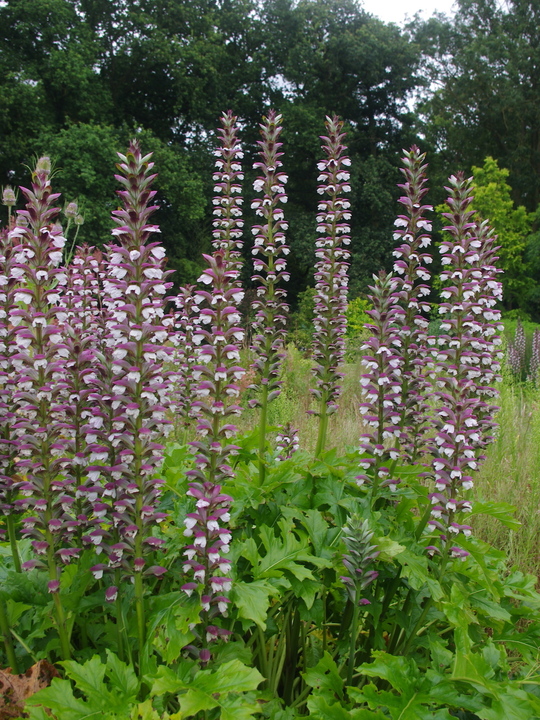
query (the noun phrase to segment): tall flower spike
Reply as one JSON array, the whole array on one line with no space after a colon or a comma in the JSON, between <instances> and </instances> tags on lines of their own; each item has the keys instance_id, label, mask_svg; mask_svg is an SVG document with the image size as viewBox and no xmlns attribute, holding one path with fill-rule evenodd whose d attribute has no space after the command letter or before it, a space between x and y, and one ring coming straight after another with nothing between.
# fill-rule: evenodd
<instances>
[{"instance_id":1,"label":"tall flower spike","mask_svg":"<svg viewBox=\"0 0 540 720\"><path fill-rule=\"evenodd\" d=\"M213 176L215 197L213 199L214 211L213 246L215 250L223 250L225 254L225 262L229 269L240 273L242 261L241 251L243 246L242 238L244 223L242 216L242 206L243 202L241 182L244 178L240 161L243 157L243 153L237 137L237 118L230 110L222 115L221 120L222 127L218 131L221 138L221 143L214 153L217 158L215 162L215 170Z\"/></svg>"},{"instance_id":2,"label":"tall flower spike","mask_svg":"<svg viewBox=\"0 0 540 720\"><path fill-rule=\"evenodd\" d=\"M513 341L508 343L508 362L510 369L516 380L520 381L523 377L525 366L526 340L523 325L520 319L518 319Z\"/></svg>"},{"instance_id":3,"label":"tall flower spike","mask_svg":"<svg viewBox=\"0 0 540 720\"><path fill-rule=\"evenodd\" d=\"M208 645L211 641L230 633L211 624L216 615L225 613L227 602L226 594L231 584L230 578L220 576L229 572L230 564L223 556L229 550L230 532L224 525L229 519L229 508L233 498L221 493L221 485L235 476L229 458L238 452L238 447L229 443L237 432L237 427L230 421L242 411L236 403L239 393L238 383L245 371L238 366L239 352L237 344L243 340L243 330L238 327L239 315L235 304L243 298L243 293L236 285L236 269L227 269L224 251L218 250L211 256L204 256L208 264L200 280L212 290L197 290L196 302L201 305L201 324L194 334L194 342L201 344L198 356L199 365L194 366L192 375L200 381L195 391L199 438L190 444L195 455L195 469L186 473L192 481L188 494L196 499L196 512L187 514L185 535L195 539L185 550L184 571L192 576L182 589L188 594L199 588L201 595L202 609L200 626L195 629L201 647L197 650L202 661L206 662L210 657Z\"/></svg>"},{"instance_id":4,"label":"tall flower spike","mask_svg":"<svg viewBox=\"0 0 540 720\"><path fill-rule=\"evenodd\" d=\"M175 370L175 395L171 410L174 406L175 416L185 433L189 429L196 414L192 406L192 402L197 381L193 374L193 367L198 361L197 357L199 349L193 342L193 336L199 326L201 319L199 313L200 309L197 303L193 284L180 288L178 294L169 299L173 302L176 308L174 315L174 331L170 336L170 340L174 347L174 354L172 360Z\"/></svg>"},{"instance_id":5,"label":"tall flower spike","mask_svg":"<svg viewBox=\"0 0 540 720\"><path fill-rule=\"evenodd\" d=\"M154 524L165 516L156 509L164 481L156 477L163 459L163 447L159 440L173 428L164 415L173 384L163 366L172 351L165 343L169 335L168 320L164 313L164 298L171 285L165 279L171 272L164 269L165 250L158 242L151 242L151 237L160 230L148 220L157 207L151 204L156 192L150 189L155 177L151 155L143 156L138 142L132 141L125 155L119 154L117 179L124 189L117 191L124 207L111 213L117 226L112 232L119 244L108 247L109 277L105 284L109 312L108 327L111 344L109 350L114 359L116 378L112 387L113 405L118 412L113 421L118 467L112 471L116 479L113 520L124 545L121 562L117 563L118 555L112 547L112 566L121 565L134 577L139 646L141 654L145 639L144 593L143 576L161 574L165 569L148 563L148 541Z\"/></svg>"},{"instance_id":6,"label":"tall flower spike","mask_svg":"<svg viewBox=\"0 0 540 720\"><path fill-rule=\"evenodd\" d=\"M230 562L224 557L229 549L231 534L226 525L230 518L229 509L233 498L221 492L221 485L235 476L229 459L239 451L230 441L239 429L230 421L242 412L237 402L240 392L238 383L246 372L238 365L240 357L238 344L244 341L244 331L239 327L240 317L237 307L245 295L239 284L239 259L237 251L239 239L238 215L225 215L226 225L221 226L218 242L219 247L212 256L204 255L207 267L198 280L209 289L194 291L194 302L199 309L200 323L193 329L192 340L197 347L197 364L192 368L193 379L199 382L193 393L198 399L193 403L198 419L198 439L190 444L195 454L195 469L185 473L192 481L187 494L195 499L195 512L187 514L185 536L194 539L185 549L184 571L190 580L181 587L186 594L199 593L202 606L199 625L193 630L199 642L194 649L202 663L207 663L212 655L208 645L219 638L227 638L231 632L215 624L219 615L226 615L228 601L227 594L233 581L228 577ZM239 189L235 182L240 171L238 160L241 154L236 136L235 120L230 113L222 119L221 146L214 152L218 159L218 173L213 177L222 192L220 199L222 208L234 208Z\"/></svg>"},{"instance_id":7,"label":"tall flower spike","mask_svg":"<svg viewBox=\"0 0 540 720\"><path fill-rule=\"evenodd\" d=\"M361 436L360 447L364 454L359 465L365 472L357 476L357 483L372 482L371 499L372 504L377 500L380 488L388 487L391 491L395 491L400 479L393 474L392 465L399 456L399 452L394 447L401 434L399 424L401 416L401 369L402 361L400 353L401 341L396 321L399 311L396 292L397 286L396 279L382 271L375 281L370 298L374 309L367 311L373 321L365 327L371 331L371 336L361 348L371 353L362 357L366 372L361 377L361 385L364 399L359 408L370 431Z\"/></svg>"},{"instance_id":8,"label":"tall flower spike","mask_svg":"<svg viewBox=\"0 0 540 720\"><path fill-rule=\"evenodd\" d=\"M426 345L428 321L426 317L431 305L424 298L431 292L427 283L432 275L425 266L432 262L432 256L424 250L431 245L430 232L432 228L430 221L425 218L425 213L433 207L422 202L428 191L425 158L417 146L413 146L404 156L401 170L406 181L399 186L405 194L397 200L404 207L404 212L395 221L394 240L403 243L394 250L394 275L398 290L396 294L399 302L396 318L401 345L402 367L402 388L399 425L402 432L395 445L406 463L413 462L425 452L425 435L429 427L428 407L425 401L430 383L425 374Z\"/></svg>"},{"instance_id":9,"label":"tall flower spike","mask_svg":"<svg viewBox=\"0 0 540 720\"><path fill-rule=\"evenodd\" d=\"M343 123L337 117L327 118L325 123L328 136L323 136L322 148L326 156L318 163L319 181L318 193L324 197L318 203L316 254L317 259L315 277L316 282L313 355L316 364L313 371L316 378L316 388L310 391L318 401L319 430L316 451L316 457L324 450L329 416L337 410L337 400L341 392L340 382L343 375L338 369L344 360L348 277L347 271L350 252L343 246L350 245L350 201L342 196L350 191L350 160L345 154Z\"/></svg>"},{"instance_id":10,"label":"tall flower spike","mask_svg":"<svg viewBox=\"0 0 540 720\"><path fill-rule=\"evenodd\" d=\"M17 420L17 406L14 400L17 373L14 365L12 356L18 352L16 341L17 328L8 321L13 311L19 308L14 299L19 286L19 281L22 271L16 267L16 260L13 250L13 241L9 240L6 232L0 240L0 423L0 515L4 518L11 547L14 564L17 571L21 570L16 534L16 525L21 513L27 508L26 500L18 497L24 479L16 473L16 463L19 452L17 446L17 435L13 428Z\"/></svg>"},{"instance_id":11,"label":"tall flower spike","mask_svg":"<svg viewBox=\"0 0 540 720\"><path fill-rule=\"evenodd\" d=\"M530 364L529 365L528 380L534 384L537 385L539 381L540 365L540 329L536 328L533 335L532 344Z\"/></svg>"},{"instance_id":12,"label":"tall flower spike","mask_svg":"<svg viewBox=\"0 0 540 720\"><path fill-rule=\"evenodd\" d=\"M285 243L285 231L289 225L285 222L282 204L288 202L284 187L288 177L280 168L282 167L279 137L282 129L281 124L282 116L271 110L261 126L260 155L261 161L254 163L254 168L261 173L254 182L254 190L262 196L253 200L251 206L263 221L263 225L256 225L251 229L255 237L253 250L255 275L251 279L258 283L257 292L258 299L252 303L255 313L253 347L257 360L252 366L258 371L262 390L259 398L249 402L252 407L260 406L259 451L259 484L263 484L265 476L266 429L268 404L280 394L279 374L284 354L285 330L288 307L284 301L286 292L278 283L289 280L285 257L290 252ZM254 385L255 390L260 386Z\"/></svg>"},{"instance_id":13,"label":"tall flower spike","mask_svg":"<svg viewBox=\"0 0 540 720\"><path fill-rule=\"evenodd\" d=\"M62 655L69 659L70 645L65 616L59 593L60 568L58 553L63 549L70 519L68 506L61 499L70 487L59 478L64 465L63 455L66 445L64 429L64 403L62 381L64 374L64 361L60 317L63 309L59 305L62 287L66 281L66 274L59 270L65 239L59 226L52 224L58 212L54 204L60 195L52 193L50 158L44 157L39 159L32 177L32 189L20 188L27 199L26 209L18 212L17 222L8 237L14 243L11 276L19 279L20 284L14 295L16 306L10 310L10 324L16 327L15 340L18 352L11 357L17 371L15 401L19 404L17 421L12 427L18 437L17 447L20 459L16 467L28 477L23 491L35 516L25 519L26 534L34 538L32 546L38 558L22 567L46 567L49 578L48 587L54 598Z\"/></svg>"},{"instance_id":14,"label":"tall flower spike","mask_svg":"<svg viewBox=\"0 0 540 720\"><path fill-rule=\"evenodd\" d=\"M477 412L480 433L479 446L484 447L494 440L494 431L497 426L496 417L499 407L491 404L498 394L497 384L502 381L501 373L501 364L504 356L500 334L504 330L501 321L501 313L497 306L502 300L502 283L498 277L503 272L496 265L498 259L496 242L497 238L487 222L477 223L475 230L476 238L471 244L475 246L476 256L472 256L473 273L478 282L478 291L476 296L477 306L474 319L471 323L470 330L473 339L473 348L478 352L478 362L475 379L476 395L479 400ZM478 461L485 459L482 455L478 455Z\"/></svg>"},{"instance_id":15,"label":"tall flower spike","mask_svg":"<svg viewBox=\"0 0 540 720\"><path fill-rule=\"evenodd\" d=\"M469 208L473 200L471 181L459 174L449 179L449 197L447 201L450 211L443 214L451 222L443 230L450 236L443 239L440 246L443 269L441 273L442 290L439 311L442 317L441 329L444 335L430 339L436 370L432 373L436 386L435 394L440 404L435 413L434 423L436 432L431 450L436 492L431 494L432 508L427 530L439 532L443 554L465 560L468 554L458 543L459 535L468 536L472 529L461 521L464 513L472 509L466 493L474 486L471 471L477 469L480 451L484 443L479 425L482 403L479 398L477 384L482 353L485 343L477 328L482 316L489 320L492 310L486 304L479 261L485 250L485 241ZM428 552L438 552L434 545L429 545Z\"/></svg>"}]
</instances>

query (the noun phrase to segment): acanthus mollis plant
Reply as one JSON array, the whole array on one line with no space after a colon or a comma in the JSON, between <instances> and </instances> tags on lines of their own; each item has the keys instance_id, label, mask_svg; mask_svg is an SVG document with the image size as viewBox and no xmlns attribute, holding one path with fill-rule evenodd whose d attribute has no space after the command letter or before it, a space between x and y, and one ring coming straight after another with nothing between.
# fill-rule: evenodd
<instances>
[{"instance_id":1,"label":"acanthus mollis plant","mask_svg":"<svg viewBox=\"0 0 540 720\"><path fill-rule=\"evenodd\" d=\"M319 457L325 447L329 416L337 410L337 400L341 392L340 382L344 374L338 370L344 359L348 281L347 271L350 254L344 246L350 244L350 201L342 196L350 191L350 160L345 153L343 122L335 117L326 119L327 136L322 137L325 156L318 164L319 176L318 194L325 196L318 203L316 253L317 260L315 276L314 323L313 357L316 364L313 371L316 378L316 388L311 390L318 402L318 411L313 411L319 418L319 429L315 455Z\"/></svg>"},{"instance_id":2,"label":"acanthus mollis plant","mask_svg":"<svg viewBox=\"0 0 540 720\"><path fill-rule=\"evenodd\" d=\"M503 271L497 267L497 237L487 221L477 222L475 232L476 237L470 242L475 252L471 255L472 274L477 281L477 294L475 298L478 303L469 327L472 337L472 347L478 354L478 362L474 379L476 387L475 393L479 400L476 412L480 434L478 443L479 447L485 447L495 439L493 433L497 425L495 417L500 407L492 404L494 398L498 395L497 384L502 381L501 373L501 363L504 356L500 333L504 330L501 321L501 313L497 306L502 300L502 283L498 277ZM479 462L484 459L484 455L478 455Z\"/></svg>"},{"instance_id":3,"label":"acanthus mollis plant","mask_svg":"<svg viewBox=\"0 0 540 720\"><path fill-rule=\"evenodd\" d=\"M531 356L528 375L527 379L534 384L538 384L540 369L540 329L536 328L533 335L531 352Z\"/></svg>"},{"instance_id":4,"label":"acanthus mollis plant","mask_svg":"<svg viewBox=\"0 0 540 720\"><path fill-rule=\"evenodd\" d=\"M276 445L276 451L279 453L276 459L279 461L283 461L292 457L292 456L299 448L299 443L298 430L292 426L290 422L285 425L278 428L278 432L275 439Z\"/></svg>"},{"instance_id":5,"label":"acanthus mollis plant","mask_svg":"<svg viewBox=\"0 0 540 720\"><path fill-rule=\"evenodd\" d=\"M200 624L193 630L199 644L195 649L202 662L210 660L208 645L219 637L226 637L231 633L215 624L215 617L225 613L229 601L226 595L231 586L231 579L223 576L229 572L230 562L223 556L228 552L231 534L226 525L230 518L229 509L233 498L221 492L221 485L235 477L229 458L238 452L238 448L230 442L239 429L230 421L242 411L237 402L239 391L238 383L245 371L238 365L239 349L237 344L243 340L243 330L238 326L239 316L236 304L241 301L243 294L236 285L236 269L227 269L224 251L218 250L211 256L204 256L208 265L201 276L201 281L212 289L196 291L203 319L196 336L201 344L198 359L199 364L193 368L194 375L201 381L195 389L198 439L190 444L195 456L195 469L186 472L191 481L187 495L196 499L196 510L186 516L184 534L194 540L185 549L184 571L190 580L181 587L189 596L195 591L199 591L202 607Z\"/></svg>"},{"instance_id":6,"label":"acanthus mollis plant","mask_svg":"<svg viewBox=\"0 0 540 720\"><path fill-rule=\"evenodd\" d=\"M518 319L513 341L508 343L507 356L509 367L516 380L521 380L525 369L526 340L524 328L522 322Z\"/></svg>"},{"instance_id":7,"label":"acanthus mollis plant","mask_svg":"<svg viewBox=\"0 0 540 720\"><path fill-rule=\"evenodd\" d=\"M170 406L175 412L176 422L180 422L183 430L187 431L190 426L195 415L192 400L197 382L193 375L193 367L197 362L198 347L193 343L193 336L200 323L199 305L197 303L193 284L180 288L178 294L169 299L175 304L174 319L174 331L170 335L170 340L174 347L174 352L172 359L174 366L175 390L174 399Z\"/></svg>"},{"instance_id":8,"label":"acanthus mollis plant","mask_svg":"<svg viewBox=\"0 0 540 720\"><path fill-rule=\"evenodd\" d=\"M242 206L243 202L241 182L244 178L241 162L244 154L237 136L237 118L230 110L222 115L221 120L222 127L218 129L222 144L213 152L216 157L214 175L213 173L214 190L217 194L213 199L213 228L213 244L214 250L222 250L225 254L224 260L229 270L235 270L239 276L242 263L243 232L244 222L242 215Z\"/></svg>"},{"instance_id":9,"label":"acanthus mollis plant","mask_svg":"<svg viewBox=\"0 0 540 720\"><path fill-rule=\"evenodd\" d=\"M366 482L371 483L371 503L376 502L381 488L387 487L394 492L401 479L393 474L391 465L400 457L396 445L401 435L400 425L402 400L401 353L402 342L399 333L399 327L396 322L400 312L396 290L398 286L394 277L381 272L375 279L375 285L369 287L373 294L369 295L373 308L367 312L373 322L365 326L372 334L361 348L371 354L363 356L362 361L365 371L361 377L363 401L359 406L369 430L360 437L360 448L364 455L359 462L365 472L357 476L357 483L361 485Z\"/></svg>"},{"instance_id":10,"label":"acanthus mollis plant","mask_svg":"<svg viewBox=\"0 0 540 720\"><path fill-rule=\"evenodd\" d=\"M346 587L349 600L353 607L351 627L347 678L348 684L352 686L353 672L356 665L357 641L360 628L359 624L361 607L372 603L364 595L367 588L377 578L379 573L371 568L380 553L375 545L370 544L374 533L370 530L368 522L356 516L352 516L343 530L343 540L346 547L347 553L343 555L343 562L349 574L340 578Z\"/></svg>"},{"instance_id":11,"label":"acanthus mollis plant","mask_svg":"<svg viewBox=\"0 0 540 720\"><path fill-rule=\"evenodd\" d=\"M0 240L0 420L0 515L3 516L12 552L14 566L17 571L22 571L17 541L17 527L20 516L27 506L26 501L18 496L24 482L23 478L17 473L16 464L19 453L16 434L12 426L17 422L16 406L13 395L16 389L15 381L17 374L12 357L18 350L16 342L17 329L10 321L11 312L19 307L15 299L19 284L19 280L23 271L15 265L16 261L13 240L8 239L7 232Z\"/></svg>"},{"instance_id":12,"label":"acanthus mollis plant","mask_svg":"<svg viewBox=\"0 0 540 720\"><path fill-rule=\"evenodd\" d=\"M164 298L171 285L165 281L169 272L164 269L165 251L159 242L150 242L150 237L160 229L148 220L157 207L151 203L157 191L150 189L156 175L152 173L151 154L143 156L138 142L132 141L125 155L120 153L116 178L124 189L117 191L124 208L113 211L112 216L117 227L112 231L117 243L107 248L108 276L104 283L106 311L105 373L111 369L115 377L111 388L104 388L103 406L105 415L112 408L112 432L108 439L110 446L97 444L95 458L103 449L103 460L109 462L109 447L114 448L114 465L107 467L110 474L109 493L112 507L107 519L111 525L107 542L106 530L102 531L110 568L120 570L133 579L140 661L145 640L144 577L161 575L166 569L149 563L149 552L159 539L152 537L152 528L166 516L156 509L164 481L157 477L163 458L163 445L159 442L173 428L166 416L166 407L173 388L171 379L164 366L172 350L165 343L169 334L170 318L165 316ZM112 600L117 596L118 586L110 585L106 599ZM92 569L97 578L108 567L104 564L99 564Z\"/></svg>"},{"instance_id":13,"label":"acanthus mollis plant","mask_svg":"<svg viewBox=\"0 0 540 720\"><path fill-rule=\"evenodd\" d=\"M66 402L65 410L68 460L64 463L65 476L73 490L71 496L65 495L62 502L71 507L75 518L68 528L80 547L82 539L94 530L99 531L101 519L107 507L101 502L102 488L92 477L90 465L91 447L96 441L95 428L88 424L101 416L93 401L97 379L96 366L103 330L99 298L101 289L99 275L103 272L101 253L83 245L77 251L70 265L65 266L66 282L62 295L62 307L57 317L62 329L62 346L59 350L65 362L65 373L62 384Z\"/></svg>"},{"instance_id":14,"label":"acanthus mollis plant","mask_svg":"<svg viewBox=\"0 0 540 720\"><path fill-rule=\"evenodd\" d=\"M244 340L244 331L238 326L240 319L238 305L245 296L238 283L239 259L235 254L239 241L238 215L229 216L225 211L216 241L219 247L212 256L204 255L207 266L199 279L209 290L195 290L195 301L200 307L200 324L192 338L198 346L197 364L193 369L194 378L200 381L195 389L198 439L190 444L195 455L195 469L187 472L190 482L188 495L195 499L195 511L185 517L185 536L193 539L185 549L184 571L190 580L181 587L188 596L198 592L201 604L200 622L193 630L197 643L189 646L203 664L211 659L210 644L219 638L227 638L231 632L222 627L218 617L227 614L230 562L223 556L228 553L231 534L227 526L232 498L221 492L222 484L235 477L229 458L239 451L230 441L239 429L230 421L242 411L237 402L240 391L238 384L245 372L239 365L239 344ZM229 115L222 119L224 129L221 134L221 146L215 153L218 157L218 183L220 206L226 208L238 207L238 190L230 173L240 172L237 160L241 152L237 143L234 119Z\"/></svg>"},{"instance_id":15,"label":"acanthus mollis plant","mask_svg":"<svg viewBox=\"0 0 540 720\"><path fill-rule=\"evenodd\" d=\"M401 431L395 447L399 449L402 461L413 463L425 453L426 435L430 428L429 411L426 399L429 393L430 381L426 376L427 336L429 304L425 299L430 293L429 281L432 276L426 266L432 262L432 257L426 250L431 244L430 232L432 228L431 222L425 217L425 213L434 209L423 201L428 191L426 174L425 153L421 153L417 146L413 146L405 153L401 170L406 181L398 186L405 193L397 200L403 207L403 214L399 215L395 222L394 240L403 243L394 250L394 277L397 287L396 294L399 304L396 315L402 362L401 368L402 382L399 426Z\"/></svg>"},{"instance_id":16,"label":"acanthus mollis plant","mask_svg":"<svg viewBox=\"0 0 540 720\"><path fill-rule=\"evenodd\" d=\"M479 425L479 415L482 404L478 396L477 383L482 352L486 345L481 333L475 332L477 324L484 317L489 321L493 311L485 302L485 290L482 286L482 272L478 265L485 248L485 238L479 237L473 211L468 209L473 201L471 180L459 174L450 178L448 205L451 211L443 215L451 222L443 230L450 236L444 238L440 246L443 268L441 275L442 290L439 311L442 317L441 328L443 334L430 340L433 346L438 346L432 352L436 362L436 369L433 373L438 403L434 418L435 434L431 449L436 491L430 495L432 506L428 529L433 532L439 531L440 548L432 544L427 548L430 554L442 553L445 563L448 556L466 559L468 552L459 545L459 537L471 535L471 527L463 521L463 515L472 509L467 493L473 486L472 471L477 470L480 451L484 444Z\"/></svg>"},{"instance_id":17,"label":"acanthus mollis plant","mask_svg":"<svg viewBox=\"0 0 540 720\"><path fill-rule=\"evenodd\" d=\"M282 130L281 121L283 117L271 110L261 126L260 161L254 163L254 168L261 173L254 182L254 190L261 195L250 203L257 216L263 218L263 224L253 226L252 231L255 237L253 250L255 275L251 279L258 284L257 298L252 304L255 311L253 346L257 359L253 365L258 372L258 384L251 387L261 390L259 397L250 401L252 407L260 407L259 430L259 483L263 485L266 472L265 463L267 418L268 404L280 394L281 383L278 379L284 354L285 330L288 307L284 300L287 292L278 284L289 279L285 257L289 253L284 232L287 228L282 205L287 202L285 187L288 177L281 169L282 165L279 138Z\"/></svg>"},{"instance_id":18,"label":"acanthus mollis plant","mask_svg":"<svg viewBox=\"0 0 540 720\"><path fill-rule=\"evenodd\" d=\"M33 515L24 519L25 533L34 539L31 544L38 558L23 564L27 569L38 567L46 569L49 577L48 589L53 595L62 656L67 659L70 655L69 631L59 591L61 566L66 560L62 554L71 543L69 528L71 505L63 500L72 492L70 481L62 479L66 447L65 400L63 392L64 364L61 328L58 319L61 292L66 280L65 273L59 269L65 240L60 227L52 224L59 210L53 205L60 195L51 192L51 164L49 158L43 157L38 162L32 176L32 189L20 188L27 200L26 209L18 212L18 220L8 237L14 244L11 276L19 280L9 318L10 324L16 328L15 341L18 351L11 356L16 373L14 399L17 406L17 421L11 426L17 437L16 445L19 455L16 470L28 478L21 489Z\"/></svg>"}]
</instances>

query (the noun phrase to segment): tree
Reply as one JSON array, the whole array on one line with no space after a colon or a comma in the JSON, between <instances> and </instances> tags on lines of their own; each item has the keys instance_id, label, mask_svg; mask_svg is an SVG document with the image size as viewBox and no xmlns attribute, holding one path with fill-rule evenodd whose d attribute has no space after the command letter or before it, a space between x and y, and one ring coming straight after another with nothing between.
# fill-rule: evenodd
<instances>
[{"instance_id":1,"label":"tree","mask_svg":"<svg viewBox=\"0 0 540 720\"><path fill-rule=\"evenodd\" d=\"M504 273L502 278L505 304L508 309L519 307L525 309L529 303L530 296L538 282L531 274L531 269L525 258L528 238L531 232L533 219L522 204L516 208L511 196L511 189L507 182L509 171L504 168L500 168L496 160L487 156L482 167L473 167L474 187L474 201L472 209L476 210L481 219L488 219L498 237L500 266Z\"/></svg>"},{"instance_id":2,"label":"tree","mask_svg":"<svg viewBox=\"0 0 540 720\"><path fill-rule=\"evenodd\" d=\"M509 179L514 200L531 211L535 210L540 200L540 3L536 0L507 0L504 4L494 0L458 0L458 10L452 20L440 15L425 22L415 22L414 27L416 41L424 48L423 66L431 88L427 98L420 106L424 121L423 130L427 140L437 152L440 164L469 170L472 164L480 165L486 156L492 156L510 171Z\"/></svg>"}]
</instances>

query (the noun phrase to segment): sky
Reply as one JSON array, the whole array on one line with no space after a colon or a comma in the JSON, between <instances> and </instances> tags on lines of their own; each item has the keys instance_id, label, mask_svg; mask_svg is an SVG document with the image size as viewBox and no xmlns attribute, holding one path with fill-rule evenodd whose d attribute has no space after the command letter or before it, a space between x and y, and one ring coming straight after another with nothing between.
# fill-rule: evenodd
<instances>
[{"instance_id":1,"label":"sky","mask_svg":"<svg viewBox=\"0 0 540 720\"><path fill-rule=\"evenodd\" d=\"M361 4L366 11L378 17L385 22L394 22L401 25L407 18L412 19L416 12L421 12L423 18L426 19L436 11L442 12L446 14L450 14L453 6L453 0L361 0Z\"/></svg>"}]
</instances>

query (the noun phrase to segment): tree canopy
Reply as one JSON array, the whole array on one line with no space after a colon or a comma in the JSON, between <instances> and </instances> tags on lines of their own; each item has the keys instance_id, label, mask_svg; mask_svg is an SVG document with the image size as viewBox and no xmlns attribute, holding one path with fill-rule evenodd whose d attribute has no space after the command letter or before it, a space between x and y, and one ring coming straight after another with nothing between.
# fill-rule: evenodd
<instances>
[{"instance_id":1,"label":"tree canopy","mask_svg":"<svg viewBox=\"0 0 540 720\"><path fill-rule=\"evenodd\" d=\"M197 277L200 252L209 248L211 221L211 174L214 133L221 111L231 108L242 119L248 180L261 116L272 106L284 113L284 165L290 177L289 201L292 284L292 298L312 283L315 167L326 114L336 113L345 120L353 175L353 210L351 284L354 295L365 289L375 271L391 264L392 232L401 150L415 142L428 151L435 185L444 185L444 170L481 168L488 155L509 171L507 202L523 205L527 213L535 213L540 199L540 29L540 1L510 0L503 6L495 0L459 0L455 18L438 15L425 22L416 20L404 30L368 15L355 0L115 0L6 0L0 7L0 183L20 184L34 156L49 153L56 161L58 186L67 201L78 197L86 220L79 238L98 245L108 241L111 211L115 204L111 174L116 150L136 135L156 157L160 172L158 183L162 235L180 283ZM434 192L433 204L445 199ZM519 288L513 303L522 302ZM529 242L525 254L535 254Z\"/></svg>"}]
</instances>

